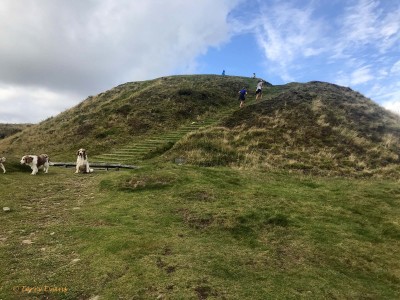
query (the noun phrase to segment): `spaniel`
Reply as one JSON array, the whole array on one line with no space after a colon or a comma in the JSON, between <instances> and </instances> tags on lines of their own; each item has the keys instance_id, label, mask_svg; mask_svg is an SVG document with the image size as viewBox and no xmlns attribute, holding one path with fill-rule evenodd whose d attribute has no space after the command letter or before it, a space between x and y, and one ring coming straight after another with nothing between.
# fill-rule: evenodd
<instances>
[{"instance_id":1,"label":"spaniel","mask_svg":"<svg viewBox=\"0 0 400 300\"><path fill-rule=\"evenodd\" d=\"M23 165L27 165L31 167L32 171L31 175L35 175L37 174L39 169L43 169L45 173L48 173L49 165L50 165L49 160L49 156L46 154L43 154L39 155L26 155L22 157L20 163Z\"/></svg>"},{"instance_id":2,"label":"spaniel","mask_svg":"<svg viewBox=\"0 0 400 300\"><path fill-rule=\"evenodd\" d=\"M90 173L94 170L89 167L88 157L85 149L82 148L77 151L76 173Z\"/></svg>"},{"instance_id":3,"label":"spaniel","mask_svg":"<svg viewBox=\"0 0 400 300\"><path fill-rule=\"evenodd\" d=\"M6 160L6 159L7 158L4 157L0 158L0 167L3 171L3 173L7 173L6 172L5 168L3 164Z\"/></svg>"}]
</instances>

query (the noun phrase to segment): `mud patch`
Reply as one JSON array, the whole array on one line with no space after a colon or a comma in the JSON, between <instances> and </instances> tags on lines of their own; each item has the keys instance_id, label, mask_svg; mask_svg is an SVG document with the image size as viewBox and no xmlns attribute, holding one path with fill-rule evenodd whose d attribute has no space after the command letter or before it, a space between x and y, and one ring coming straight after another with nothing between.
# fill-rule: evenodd
<instances>
[{"instance_id":1,"label":"mud patch","mask_svg":"<svg viewBox=\"0 0 400 300\"><path fill-rule=\"evenodd\" d=\"M196 229L204 229L210 226L214 222L214 218L212 214L208 213L207 213L200 215L194 213L187 209L181 209L177 211L182 215L184 223L188 225L190 227Z\"/></svg>"},{"instance_id":2,"label":"mud patch","mask_svg":"<svg viewBox=\"0 0 400 300\"><path fill-rule=\"evenodd\" d=\"M213 295L212 293L212 289L208 286L199 286L195 288L195 291L198 297L198 299L203 300L208 298L208 297Z\"/></svg>"},{"instance_id":3,"label":"mud patch","mask_svg":"<svg viewBox=\"0 0 400 300\"><path fill-rule=\"evenodd\" d=\"M199 190L195 190L191 191L180 194L180 197L187 201L193 201L206 202L210 202L214 201L215 197L213 191Z\"/></svg>"}]
</instances>

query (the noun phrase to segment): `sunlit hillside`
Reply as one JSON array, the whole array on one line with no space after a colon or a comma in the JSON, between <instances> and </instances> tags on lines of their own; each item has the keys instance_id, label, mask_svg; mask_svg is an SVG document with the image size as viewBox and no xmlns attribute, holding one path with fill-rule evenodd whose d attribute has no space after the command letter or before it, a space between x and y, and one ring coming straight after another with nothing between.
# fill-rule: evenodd
<instances>
[{"instance_id":1,"label":"sunlit hillside","mask_svg":"<svg viewBox=\"0 0 400 300\"><path fill-rule=\"evenodd\" d=\"M72 161L78 148L86 148L94 160L106 163L129 163L140 164L151 159L174 161L203 166L229 166L269 170L284 169L316 174L369 176L376 175L395 176L399 175L400 118L379 106L359 93L348 88L322 82L294 83L276 86L265 83L263 101L255 101L254 92L258 79L212 75L192 75L164 77L148 81L127 83L95 96L91 96L73 108L14 134L0 141L0 153L15 159L26 153L48 153L53 161L65 160ZM237 94L242 87L249 89L244 109L239 109Z\"/></svg>"}]
</instances>

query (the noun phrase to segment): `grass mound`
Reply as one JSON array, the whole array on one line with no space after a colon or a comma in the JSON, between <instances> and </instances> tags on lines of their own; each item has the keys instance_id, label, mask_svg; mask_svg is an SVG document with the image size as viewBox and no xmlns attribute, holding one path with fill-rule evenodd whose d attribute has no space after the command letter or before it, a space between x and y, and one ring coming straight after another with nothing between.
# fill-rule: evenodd
<instances>
[{"instance_id":1,"label":"grass mound","mask_svg":"<svg viewBox=\"0 0 400 300\"><path fill-rule=\"evenodd\" d=\"M190 76L178 76L164 77L147 81L126 83L98 95L89 97L78 105L54 117L48 119L8 138L0 141L0 151L8 156L19 157L27 153L48 153L54 160L73 159L76 150L82 147L87 149L91 155L103 153L118 145L122 145L136 140L140 141L148 135L171 131L194 121L199 122L219 111L236 105L237 92L241 87L253 85L255 80L247 78L210 75L194 75Z\"/></svg>"},{"instance_id":2,"label":"grass mound","mask_svg":"<svg viewBox=\"0 0 400 300\"><path fill-rule=\"evenodd\" d=\"M391 176L399 173L400 119L361 95L349 89L330 84L318 82L312 82L304 85L295 85L291 88L266 101L245 108L232 114L220 127L215 127L191 134L175 145L168 157L184 157L189 163L205 166L229 165L240 167L299 170L318 174L362 176L382 175Z\"/></svg>"},{"instance_id":3,"label":"grass mound","mask_svg":"<svg viewBox=\"0 0 400 300\"><path fill-rule=\"evenodd\" d=\"M33 124L0 124L0 139L3 139L7 137L17 133L32 125Z\"/></svg>"}]
</instances>

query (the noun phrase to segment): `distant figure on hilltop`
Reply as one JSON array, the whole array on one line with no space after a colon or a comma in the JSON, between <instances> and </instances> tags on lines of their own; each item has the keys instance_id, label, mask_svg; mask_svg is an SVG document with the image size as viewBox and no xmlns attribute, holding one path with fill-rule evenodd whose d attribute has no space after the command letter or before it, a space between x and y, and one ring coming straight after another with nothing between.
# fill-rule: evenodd
<instances>
[{"instance_id":1,"label":"distant figure on hilltop","mask_svg":"<svg viewBox=\"0 0 400 300\"><path fill-rule=\"evenodd\" d=\"M256 90L256 101L260 98L261 101L262 99L262 94L263 80L260 80L257 85Z\"/></svg>"},{"instance_id":2,"label":"distant figure on hilltop","mask_svg":"<svg viewBox=\"0 0 400 300\"><path fill-rule=\"evenodd\" d=\"M243 87L239 92L240 108L242 108L244 106L245 96L247 93L247 91L245 87Z\"/></svg>"},{"instance_id":3,"label":"distant figure on hilltop","mask_svg":"<svg viewBox=\"0 0 400 300\"><path fill-rule=\"evenodd\" d=\"M222 71L222 76L225 76L225 70Z\"/></svg>"},{"instance_id":4,"label":"distant figure on hilltop","mask_svg":"<svg viewBox=\"0 0 400 300\"><path fill-rule=\"evenodd\" d=\"M253 73L253 77L251 78L255 79L256 77L256 73Z\"/></svg>"}]
</instances>

